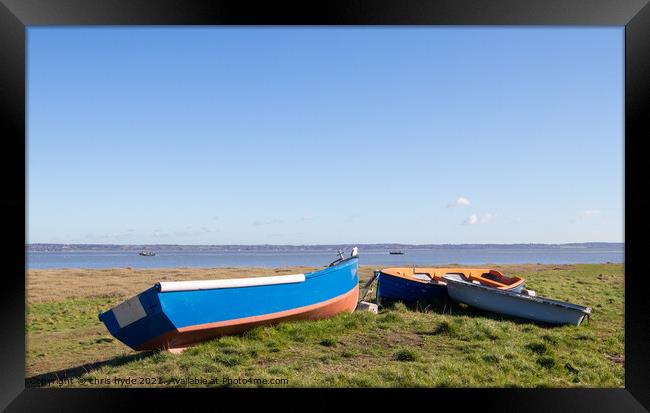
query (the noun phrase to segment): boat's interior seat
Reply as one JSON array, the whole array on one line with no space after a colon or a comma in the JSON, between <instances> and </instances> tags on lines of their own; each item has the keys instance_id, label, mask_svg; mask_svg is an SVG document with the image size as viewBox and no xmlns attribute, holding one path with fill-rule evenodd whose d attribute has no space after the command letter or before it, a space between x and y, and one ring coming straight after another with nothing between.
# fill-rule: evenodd
<instances>
[{"instance_id":1,"label":"boat's interior seat","mask_svg":"<svg viewBox=\"0 0 650 413\"><path fill-rule=\"evenodd\" d=\"M491 280L494 281L503 283L503 277L500 277L495 274L491 273L488 272L481 275L482 278L486 278Z\"/></svg>"},{"instance_id":2,"label":"boat's interior seat","mask_svg":"<svg viewBox=\"0 0 650 413\"><path fill-rule=\"evenodd\" d=\"M431 281L432 279L431 275L427 273L414 273L413 272L412 277L423 281Z\"/></svg>"}]
</instances>

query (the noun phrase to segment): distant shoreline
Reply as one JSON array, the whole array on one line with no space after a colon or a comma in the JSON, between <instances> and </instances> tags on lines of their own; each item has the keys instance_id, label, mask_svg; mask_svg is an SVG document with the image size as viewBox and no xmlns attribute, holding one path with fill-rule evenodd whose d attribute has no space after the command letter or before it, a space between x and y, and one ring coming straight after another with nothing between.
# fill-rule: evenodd
<instances>
[{"instance_id":1,"label":"distant shoreline","mask_svg":"<svg viewBox=\"0 0 650 413\"><path fill-rule=\"evenodd\" d=\"M583 243L560 243L556 244L540 243L485 244L411 244L389 243L365 244L307 244L303 245L297 244L286 245L282 244L239 244L217 245L189 244L75 244L39 243L25 244L26 252L86 251L134 251L146 248L161 251L293 251L315 251L347 249L357 246L361 250L399 249L410 250L455 248L460 249L478 249L501 248L511 249L532 248L600 248L607 247L620 248L625 246L624 242L587 242Z\"/></svg>"},{"instance_id":2,"label":"distant shoreline","mask_svg":"<svg viewBox=\"0 0 650 413\"><path fill-rule=\"evenodd\" d=\"M59 267L37 268L26 268L26 272L34 274L43 274L76 272L80 271L85 272L92 272L105 273L129 271L130 272L178 272L191 273L205 271L228 271L259 272L261 277L266 272L271 273L281 270L285 271L298 269L308 271L315 271L324 266L312 265L304 265L270 266L231 265L229 266L203 266L199 267L189 266L165 267L103 267L99 268L91 267ZM422 265L417 267L422 268L489 268L493 269L504 268L516 268L521 267L557 269L563 267L587 266L602 265L624 265L624 262L610 262L590 263L586 262L566 263L489 263L469 264L457 263ZM375 269L376 266L365 264L361 266Z\"/></svg>"}]
</instances>

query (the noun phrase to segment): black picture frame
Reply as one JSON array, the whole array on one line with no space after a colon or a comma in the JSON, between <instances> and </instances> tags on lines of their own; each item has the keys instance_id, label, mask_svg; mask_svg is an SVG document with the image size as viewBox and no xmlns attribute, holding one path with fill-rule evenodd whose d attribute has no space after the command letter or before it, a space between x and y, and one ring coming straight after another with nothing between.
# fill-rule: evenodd
<instances>
[{"instance_id":1,"label":"black picture frame","mask_svg":"<svg viewBox=\"0 0 650 413\"><path fill-rule=\"evenodd\" d=\"M551 0L543 1L521 0L485 1L456 0L436 1L396 1L378 0L286 2L206 1L44 0L40 1L0 0L0 102L3 120L0 124L4 157L1 168L4 189L0 207L5 226L3 254L7 270L3 275L0 305L0 369L0 407L12 411L75 410L113 410L130 406L138 398L150 405L148 410L176 405L188 407L204 402L221 409L225 400L242 405L252 401L271 404L292 398L291 403L323 401L356 400L370 408L392 405L406 409L405 400L415 408L414 400L438 408L445 405L454 409L473 407L506 411L645 411L650 408L650 357L646 349L650 339L650 313L645 305L648 281L643 269L643 235L650 233L648 220L644 215L650 206L644 193L645 152L641 145L648 134L650 69L650 7L645 0ZM26 139L25 94L26 30L30 26L77 25L259 25L548 25L583 26L606 25L625 26L625 389L428 389L376 390L329 389L316 391L260 389L256 391L220 389L60 389L25 388L25 268L26 198L25 149Z\"/></svg>"}]
</instances>

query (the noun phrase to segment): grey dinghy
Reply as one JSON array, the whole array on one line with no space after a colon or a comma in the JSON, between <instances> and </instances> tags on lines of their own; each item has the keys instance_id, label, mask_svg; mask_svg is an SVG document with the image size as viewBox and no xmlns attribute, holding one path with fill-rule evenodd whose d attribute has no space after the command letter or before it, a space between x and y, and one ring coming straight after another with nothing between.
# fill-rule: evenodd
<instances>
[{"instance_id":1,"label":"grey dinghy","mask_svg":"<svg viewBox=\"0 0 650 413\"><path fill-rule=\"evenodd\" d=\"M460 275L452 274L446 274L442 277L447 283L447 292L452 299L487 311L543 322L555 324L570 324L579 325L591 312L591 308L551 299L503 290L472 283L463 279Z\"/></svg>"}]
</instances>

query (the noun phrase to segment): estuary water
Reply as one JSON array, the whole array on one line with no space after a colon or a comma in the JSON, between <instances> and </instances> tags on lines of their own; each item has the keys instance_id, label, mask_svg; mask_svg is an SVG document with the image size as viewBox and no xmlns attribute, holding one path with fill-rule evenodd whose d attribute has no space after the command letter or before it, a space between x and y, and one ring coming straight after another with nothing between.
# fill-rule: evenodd
<instances>
[{"instance_id":1,"label":"estuary water","mask_svg":"<svg viewBox=\"0 0 650 413\"><path fill-rule=\"evenodd\" d=\"M37 269L68 268L167 268L190 267L210 268L221 267L256 267L325 266L336 258L336 248L317 248L311 247L297 251L295 247L284 250L280 247L270 250L266 247L248 247L244 250L213 251L191 250L186 247L181 250L165 249L158 252L153 246L150 250L156 252L156 256L140 256L137 250L85 250L63 251L26 251L26 268ZM433 248L420 248L416 247L402 248L403 255L391 255L387 247L373 247L359 248L360 265L393 266L464 264L470 265L491 264L562 264L624 262L624 244L608 244L592 246L563 246L551 245L519 246L437 246Z\"/></svg>"}]
</instances>

